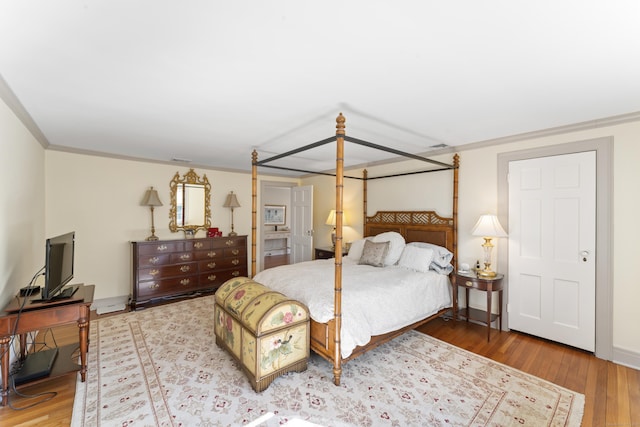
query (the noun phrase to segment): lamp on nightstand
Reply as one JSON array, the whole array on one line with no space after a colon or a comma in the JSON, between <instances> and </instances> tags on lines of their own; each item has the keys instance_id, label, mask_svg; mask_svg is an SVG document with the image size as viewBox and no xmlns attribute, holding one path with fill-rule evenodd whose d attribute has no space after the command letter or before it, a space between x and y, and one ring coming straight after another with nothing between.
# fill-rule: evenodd
<instances>
[{"instance_id":1,"label":"lamp on nightstand","mask_svg":"<svg viewBox=\"0 0 640 427\"><path fill-rule=\"evenodd\" d=\"M331 237L332 246L335 250L336 236L336 212L335 210L331 210L327 219L325 223L327 225L329 225L333 227L331 235ZM346 216L343 210L342 223L343 226L347 226Z\"/></svg>"},{"instance_id":2,"label":"lamp on nightstand","mask_svg":"<svg viewBox=\"0 0 640 427\"><path fill-rule=\"evenodd\" d=\"M472 230L472 235L483 237L485 241L482 246L484 250L484 269L478 271L478 276L491 278L496 276L495 272L491 270L491 253L494 246L491 242L492 238L497 237L507 237L507 233L506 233L495 215L486 214L481 216Z\"/></svg>"}]
</instances>

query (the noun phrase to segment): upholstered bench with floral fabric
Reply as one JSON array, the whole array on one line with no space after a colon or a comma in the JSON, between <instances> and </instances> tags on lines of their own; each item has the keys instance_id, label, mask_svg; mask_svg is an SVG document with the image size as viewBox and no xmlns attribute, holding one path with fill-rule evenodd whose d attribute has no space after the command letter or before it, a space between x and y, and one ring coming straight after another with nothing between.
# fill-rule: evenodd
<instances>
[{"instance_id":1,"label":"upholstered bench with floral fabric","mask_svg":"<svg viewBox=\"0 0 640 427\"><path fill-rule=\"evenodd\" d=\"M306 306L245 277L239 277L227 281L216 291L214 312L216 344L225 349L237 360L250 381L255 392L263 391L277 377L289 372L300 372L306 370L309 356L309 314Z\"/></svg>"}]
</instances>

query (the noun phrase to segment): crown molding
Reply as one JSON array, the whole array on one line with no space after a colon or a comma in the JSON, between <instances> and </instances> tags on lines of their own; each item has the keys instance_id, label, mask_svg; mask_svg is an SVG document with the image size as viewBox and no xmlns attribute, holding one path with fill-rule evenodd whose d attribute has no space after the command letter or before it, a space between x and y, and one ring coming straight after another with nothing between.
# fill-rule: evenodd
<instances>
[{"instance_id":1,"label":"crown molding","mask_svg":"<svg viewBox=\"0 0 640 427\"><path fill-rule=\"evenodd\" d=\"M2 99L34 137L45 149L49 147L50 143L49 142L33 119L8 85L0 73L0 99Z\"/></svg>"}]
</instances>

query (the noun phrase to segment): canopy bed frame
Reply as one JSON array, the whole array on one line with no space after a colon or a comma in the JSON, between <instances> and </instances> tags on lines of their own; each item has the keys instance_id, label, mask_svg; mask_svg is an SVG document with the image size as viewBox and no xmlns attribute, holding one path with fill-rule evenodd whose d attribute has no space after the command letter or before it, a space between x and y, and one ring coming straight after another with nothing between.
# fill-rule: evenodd
<instances>
[{"instance_id":1,"label":"canopy bed frame","mask_svg":"<svg viewBox=\"0 0 640 427\"><path fill-rule=\"evenodd\" d=\"M340 113L336 120L336 135L321 141L260 161L255 149L252 154L252 223L251 278L256 274L257 212L257 167L266 167L290 171L335 176L336 247L342 247L343 203L343 184L345 178L363 180L363 197L364 237L377 235L384 232L393 231L400 233L407 242L426 242L445 247L453 253L452 263L455 269L457 261L458 184L459 155L455 154L451 165L423 157L353 138L345 134L345 117ZM371 217L367 216L367 182L372 179L387 178L422 173L453 170L452 216L446 218L440 216L433 211L380 211ZM325 324L311 320L310 345L312 350L333 364L334 383L339 386L342 369L342 364L386 342L443 314L448 309L443 309L430 316L398 330L372 337L369 343L358 347L346 358L341 357L342 298L342 251L335 251L334 285L334 318ZM373 178L365 170L362 177L344 176L344 145L346 141L384 151L411 159L423 161L436 166L436 168L420 171L381 176ZM278 166L269 163L331 142L336 142L336 163L335 174ZM457 305L457 286L453 286L453 307Z\"/></svg>"}]
</instances>

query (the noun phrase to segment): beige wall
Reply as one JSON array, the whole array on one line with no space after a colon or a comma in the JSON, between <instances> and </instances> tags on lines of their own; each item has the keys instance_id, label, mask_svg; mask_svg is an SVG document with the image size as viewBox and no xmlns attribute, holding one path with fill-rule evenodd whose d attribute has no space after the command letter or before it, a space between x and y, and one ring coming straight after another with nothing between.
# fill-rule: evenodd
<instances>
[{"instance_id":1,"label":"beige wall","mask_svg":"<svg viewBox=\"0 0 640 427\"><path fill-rule=\"evenodd\" d=\"M4 183L0 196L0 306L4 307L20 288L28 285L31 279L44 264L45 246L45 228L44 149L28 131L4 102L0 101L0 177L0 181Z\"/></svg>"},{"instance_id":2,"label":"beige wall","mask_svg":"<svg viewBox=\"0 0 640 427\"><path fill-rule=\"evenodd\" d=\"M139 205L148 186L155 187L163 204L154 211L156 234L160 239L177 239L185 237L182 232L173 233L168 230L170 208L169 183L177 171L181 174L187 173L190 167L125 160L47 150L46 155L46 235L53 235L72 230L76 230L76 262L75 283L92 283L96 285L96 299L129 295L131 287L131 262L130 241L143 240L150 235L151 218L150 209ZM195 168L195 172L201 177L205 173L211 185L212 226L220 228L225 235L230 231L230 210L222 206L228 193L233 190L237 195L241 207L234 210L235 231L239 234L250 234L251 206L251 174L224 172ZM199 231L196 237L205 237L205 232Z\"/></svg>"}]
</instances>

